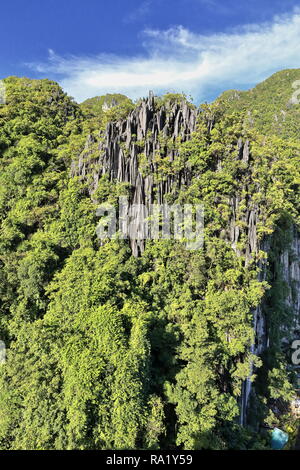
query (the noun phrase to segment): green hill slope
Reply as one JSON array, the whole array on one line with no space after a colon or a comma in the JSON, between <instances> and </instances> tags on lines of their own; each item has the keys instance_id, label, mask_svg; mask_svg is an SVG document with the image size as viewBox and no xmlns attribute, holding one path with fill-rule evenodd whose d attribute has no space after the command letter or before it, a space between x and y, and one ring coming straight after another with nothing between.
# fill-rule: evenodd
<instances>
[{"instance_id":1,"label":"green hill slope","mask_svg":"<svg viewBox=\"0 0 300 470\"><path fill-rule=\"evenodd\" d=\"M299 138L300 106L300 69L292 69L278 72L249 91L242 91L231 90L223 93L219 99L225 101L230 110L243 113L246 122L267 135L275 134L283 138Z\"/></svg>"},{"instance_id":2,"label":"green hill slope","mask_svg":"<svg viewBox=\"0 0 300 470\"><path fill-rule=\"evenodd\" d=\"M295 263L294 247L300 220L300 177L299 104L289 104L298 71L282 71L248 92L226 92L214 103L200 107L195 124L195 108L178 95L140 101L135 105L123 95L105 95L76 105L55 82L11 77L5 80L7 103L0 106L0 339L6 344L6 362L0 365L0 449L256 449L269 448L269 435L265 424L295 430L297 424L287 408L293 396L292 375L287 367L290 353L283 348L283 340L293 335L295 316L293 303L297 297L297 284L284 276ZM138 256L132 256L130 240L118 238L99 241L96 232L99 221L96 212L98 205L108 202L117 208L119 196L136 194L149 200L153 197L167 204L205 205L204 244L203 249L189 250L184 239L150 239ZM245 383L249 385L250 379L254 383L250 397L251 406L245 406ZM265 333L254 329L255 320L264 324ZM282 267L282 259L290 260L285 273ZM246 415L241 426L241 410L245 410Z\"/></svg>"}]
</instances>

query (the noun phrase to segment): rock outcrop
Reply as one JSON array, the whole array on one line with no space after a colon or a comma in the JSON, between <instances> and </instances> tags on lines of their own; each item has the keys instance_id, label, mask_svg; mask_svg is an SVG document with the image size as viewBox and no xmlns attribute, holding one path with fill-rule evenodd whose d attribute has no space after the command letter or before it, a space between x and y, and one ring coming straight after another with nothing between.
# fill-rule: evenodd
<instances>
[{"instance_id":1,"label":"rock outcrop","mask_svg":"<svg viewBox=\"0 0 300 470\"><path fill-rule=\"evenodd\" d=\"M300 338L300 234L297 228L294 225L292 232L291 242L287 248L281 254L280 262L282 269L282 277L288 288L288 291L286 299L286 304L292 313L292 327L294 334Z\"/></svg>"},{"instance_id":2,"label":"rock outcrop","mask_svg":"<svg viewBox=\"0 0 300 470\"><path fill-rule=\"evenodd\" d=\"M187 141L196 129L197 110L183 99L174 103L156 105L155 98L150 94L149 99L144 99L138 107L130 113L128 117L108 124L105 133L101 135L97 158L91 158L91 148L96 141L90 136L87 140L85 150L77 161L72 164L72 174L77 175L84 179L90 177L89 191L92 198L102 176L107 175L110 180L129 184L131 189L130 196L130 204L148 207L154 203L162 204L166 194L170 193L176 188L180 188L190 182L189 170L184 168L175 174L171 173L163 178L154 178L159 172L159 161L166 159L166 165L171 165L178 155L178 144ZM144 249L144 240L136 240L130 239L130 243L135 256ZM147 170L143 172L142 158L146 161ZM137 212L136 216L137 220L139 216ZM96 172L93 168L97 168Z\"/></svg>"},{"instance_id":3,"label":"rock outcrop","mask_svg":"<svg viewBox=\"0 0 300 470\"><path fill-rule=\"evenodd\" d=\"M282 343L283 348L291 349L291 339L300 339L300 234L298 228L292 225L291 232L291 241L284 247L279 255L278 262L281 281L286 287L286 296L284 300L285 306L290 318L289 325L281 327ZM259 356L268 348L270 339L269 336L269 329L264 307L264 301L257 307L253 313L253 326L255 333L255 341L251 347L251 353ZM241 408L240 423L243 425L247 423L247 419L249 400L254 385L249 376L243 385L241 399ZM268 267L267 263L260 263L260 281L266 280ZM261 249L268 253L273 249L269 238L262 243ZM251 364L252 373L253 368Z\"/></svg>"}]
</instances>

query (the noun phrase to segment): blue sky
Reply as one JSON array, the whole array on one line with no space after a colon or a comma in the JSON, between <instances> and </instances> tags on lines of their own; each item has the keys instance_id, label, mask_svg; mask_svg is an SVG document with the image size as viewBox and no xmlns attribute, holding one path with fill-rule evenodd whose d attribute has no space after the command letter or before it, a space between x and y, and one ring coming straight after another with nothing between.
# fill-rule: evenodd
<instances>
[{"instance_id":1,"label":"blue sky","mask_svg":"<svg viewBox=\"0 0 300 470\"><path fill-rule=\"evenodd\" d=\"M281 68L300 68L300 2L293 0L122 0L46 0L13 0L1 4L0 50L0 77L12 75L56 79L68 93L80 101L89 97L110 92L122 92L134 99L147 94L149 89L158 94L166 91L183 92L194 97L195 102L210 100L214 98L222 91L229 88L247 89Z\"/></svg>"}]
</instances>

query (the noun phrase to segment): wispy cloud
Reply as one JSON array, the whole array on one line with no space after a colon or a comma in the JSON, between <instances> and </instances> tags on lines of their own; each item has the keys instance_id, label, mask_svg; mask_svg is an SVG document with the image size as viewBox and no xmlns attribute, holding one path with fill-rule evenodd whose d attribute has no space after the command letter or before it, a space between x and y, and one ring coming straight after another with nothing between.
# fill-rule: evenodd
<instances>
[{"instance_id":1,"label":"wispy cloud","mask_svg":"<svg viewBox=\"0 0 300 470\"><path fill-rule=\"evenodd\" d=\"M142 36L145 53L137 57L125 57L103 54L91 57L61 56L50 50L48 60L44 63L30 65L35 70L58 79L66 91L80 101L88 97L109 92L122 92L133 98L146 95L150 89L159 94L166 91L177 91L192 94L197 101L202 101L227 88L248 86L256 83L274 72L283 68L300 67L300 9L296 9L290 15L278 16L269 23L245 26L226 33L209 35L203 35L192 32L180 26L165 31L153 30L144 31Z\"/></svg>"},{"instance_id":2,"label":"wispy cloud","mask_svg":"<svg viewBox=\"0 0 300 470\"><path fill-rule=\"evenodd\" d=\"M150 12L152 3L152 0L146 0L141 3L139 7L138 7L134 10L130 12L124 17L123 22L126 23L133 23L142 19Z\"/></svg>"}]
</instances>

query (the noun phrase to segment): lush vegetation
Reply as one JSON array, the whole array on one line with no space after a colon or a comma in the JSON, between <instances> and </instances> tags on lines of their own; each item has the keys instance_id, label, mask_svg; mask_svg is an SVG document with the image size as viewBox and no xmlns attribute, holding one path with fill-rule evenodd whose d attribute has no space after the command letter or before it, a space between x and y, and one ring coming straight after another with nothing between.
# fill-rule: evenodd
<instances>
[{"instance_id":1,"label":"lush vegetation","mask_svg":"<svg viewBox=\"0 0 300 470\"><path fill-rule=\"evenodd\" d=\"M287 102L284 89L289 86L284 75L277 75L247 94L226 94L211 105L202 105L197 131L190 141L180 146L180 155L173 168L161 166L159 178L163 179L169 172L188 167L193 174L192 185L179 187L169 197L169 203L205 203L205 246L199 251L186 250L184 243L164 240L149 242L143 255L134 259L126 241L112 240L100 246L96 236L95 201L91 200L85 183L70 174L71 162L80 155L89 134L100 140L98 129L102 129L109 119L116 119L131 111L133 104L125 97L90 100L79 107L53 81L6 78L7 104L0 107L0 335L8 346L6 363L0 367L0 449L7 449L194 449L263 448L268 446L268 436L261 424L276 422L272 409L275 400L287 403L293 395L281 348L280 327L289 324L290 316L284 309L285 290L280 281L278 250L284 245L292 225L299 224L300 143L292 129L299 128L299 105L291 108L293 127L271 117ZM245 215L248 209L259 210L257 230L259 241L269 237L271 244L270 272L265 281L259 281L259 262L267 258L263 250L247 255L248 227ZM270 350L260 359L249 352L253 337L253 311L264 300L271 336ZM253 362L257 385L248 428L239 426L239 412L242 384L251 372ZM102 178L96 194L99 203L116 198L122 189ZM232 215L230 202L235 198L239 200L235 221L240 237L234 249L228 239L228 228ZM249 162L238 158L238 140L251 142ZM255 124L249 118L249 110L258 116ZM179 98L175 95L164 99L168 101Z\"/></svg>"},{"instance_id":2,"label":"lush vegetation","mask_svg":"<svg viewBox=\"0 0 300 470\"><path fill-rule=\"evenodd\" d=\"M243 111L245 121L247 125L258 130L264 134L271 135L278 135L281 139L298 138L298 125L300 117L300 110L298 105L294 105L299 101L300 94L299 69L289 69L277 73L254 88L248 91L242 91L231 90L227 91L220 96L221 101L225 100L231 111Z\"/></svg>"},{"instance_id":3,"label":"lush vegetation","mask_svg":"<svg viewBox=\"0 0 300 470\"><path fill-rule=\"evenodd\" d=\"M124 95L120 94L106 94L108 95L99 96L85 100L80 106L83 111L87 117L91 117L98 118L98 126L102 127L104 123L106 123L110 120L114 120L120 117L126 116L134 107L134 105L132 101Z\"/></svg>"}]
</instances>

